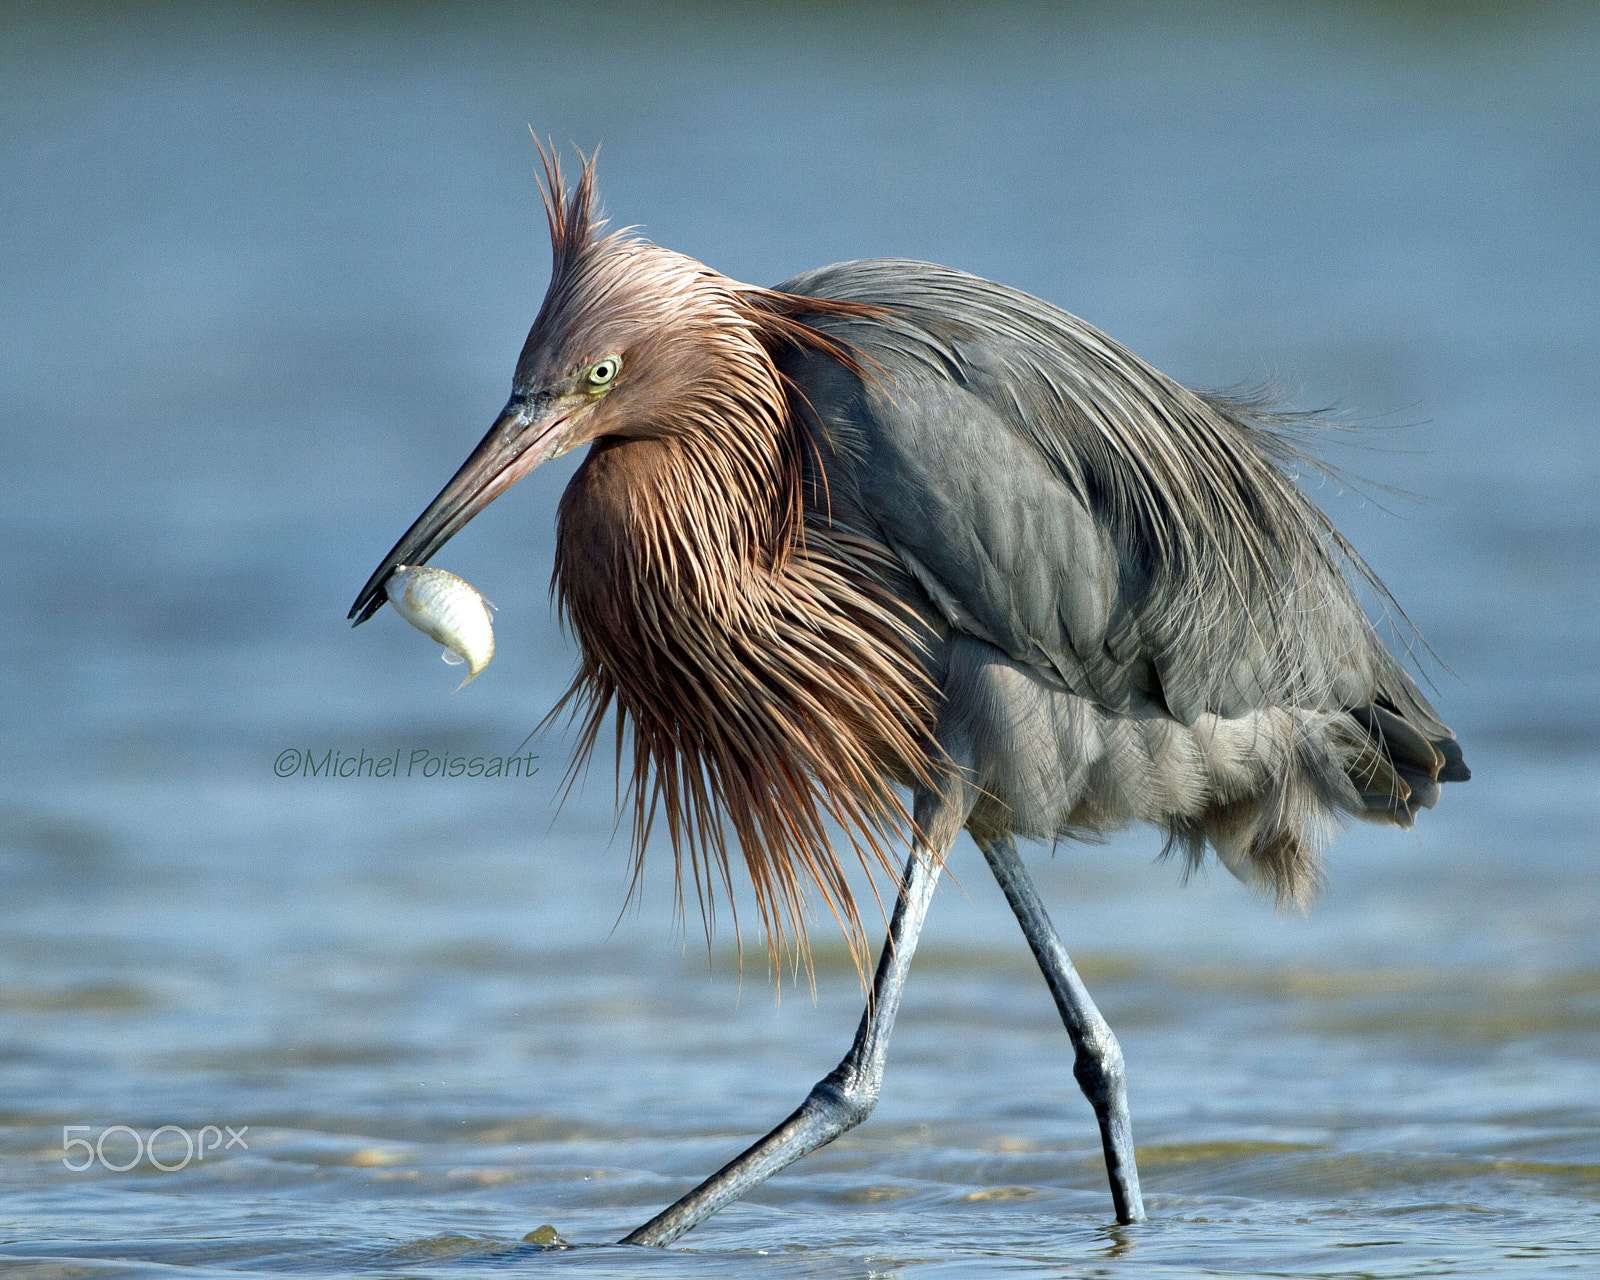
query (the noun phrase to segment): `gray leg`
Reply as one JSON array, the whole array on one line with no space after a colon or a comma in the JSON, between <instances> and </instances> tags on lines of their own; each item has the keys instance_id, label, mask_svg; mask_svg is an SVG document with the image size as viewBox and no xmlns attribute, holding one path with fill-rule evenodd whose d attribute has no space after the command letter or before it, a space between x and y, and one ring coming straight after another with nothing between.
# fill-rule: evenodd
<instances>
[{"instance_id":1,"label":"gray leg","mask_svg":"<svg viewBox=\"0 0 1600 1280\"><path fill-rule=\"evenodd\" d=\"M1074 1075L1093 1108L1100 1128L1116 1216L1120 1224L1145 1220L1136 1164L1126 1092L1124 1060L1119 1045L1075 969L1009 835L982 850L1018 920L1050 988L1075 1050Z\"/></svg>"},{"instance_id":2,"label":"gray leg","mask_svg":"<svg viewBox=\"0 0 1600 1280\"><path fill-rule=\"evenodd\" d=\"M665 1246L797 1159L821 1147L867 1119L878 1099L888 1044L919 933L947 851L960 824L938 823L950 830L941 842L925 820L936 801L919 795L917 827L936 842L937 853L920 846L911 852L875 976L871 997L851 1047L838 1067L814 1087L800 1107L775 1129L675 1203L618 1243Z\"/></svg>"}]
</instances>

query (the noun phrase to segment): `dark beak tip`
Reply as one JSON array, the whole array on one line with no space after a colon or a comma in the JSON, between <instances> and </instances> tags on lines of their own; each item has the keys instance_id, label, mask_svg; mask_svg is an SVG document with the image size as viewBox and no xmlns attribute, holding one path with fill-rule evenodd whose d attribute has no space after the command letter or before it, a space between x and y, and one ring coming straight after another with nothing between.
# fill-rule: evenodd
<instances>
[{"instance_id":1,"label":"dark beak tip","mask_svg":"<svg viewBox=\"0 0 1600 1280\"><path fill-rule=\"evenodd\" d=\"M381 576L376 575L365 585L348 612L347 617L352 620L351 627L356 627L368 620L387 602L384 585L393 572L395 566L387 566L381 571Z\"/></svg>"}]
</instances>

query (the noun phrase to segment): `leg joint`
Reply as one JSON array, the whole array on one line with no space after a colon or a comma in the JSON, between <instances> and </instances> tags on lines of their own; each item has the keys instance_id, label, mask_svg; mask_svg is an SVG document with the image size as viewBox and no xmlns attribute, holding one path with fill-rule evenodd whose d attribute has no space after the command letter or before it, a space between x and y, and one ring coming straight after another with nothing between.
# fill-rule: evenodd
<instances>
[{"instance_id":1,"label":"leg joint","mask_svg":"<svg viewBox=\"0 0 1600 1280\"><path fill-rule=\"evenodd\" d=\"M831 1076L815 1085L806 1101L806 1108L826 1118L830 1126L837 1125L837 1133L845 1132L864 1122L872 1112L878 1100L879 1092L877 1082L858 1079L846 1082Z\"/></svg>"},{"instance_id":2,"label":"leg joint","mask_svg":"<svg viewBox=\"0 0 1600 1280\"><path fill-rule=\"evenodd\" d=\"M1095 1102L1109 1102L1126 1094L1126 1072L1124 1060L1119 1044L1109 1028L1102 1028L1099 1033L1085 1038L1078 1047L1074 1063L1073 1074L1085 1095Z\"/></svg>"}]
</instances>

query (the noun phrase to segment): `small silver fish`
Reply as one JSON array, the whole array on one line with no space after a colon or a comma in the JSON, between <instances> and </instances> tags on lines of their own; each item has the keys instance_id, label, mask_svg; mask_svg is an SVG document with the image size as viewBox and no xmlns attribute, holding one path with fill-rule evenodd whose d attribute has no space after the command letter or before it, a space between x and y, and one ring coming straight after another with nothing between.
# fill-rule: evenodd
<instances>
[{"instance_id":1,"label":"small silver fish","mask_svg":"<svg viewBox=\"0 0 1600 1280\"><path fill-rule=\"evenodd\" d=\"M385 583L385 593L399 615L444 647L443 659L453 665L467 663L468 674L456 691L480 674L492 660L495 647L490 610L495 607L478 590L456 575L432 567L398 565Z\"/></svg>"}]
</instances>

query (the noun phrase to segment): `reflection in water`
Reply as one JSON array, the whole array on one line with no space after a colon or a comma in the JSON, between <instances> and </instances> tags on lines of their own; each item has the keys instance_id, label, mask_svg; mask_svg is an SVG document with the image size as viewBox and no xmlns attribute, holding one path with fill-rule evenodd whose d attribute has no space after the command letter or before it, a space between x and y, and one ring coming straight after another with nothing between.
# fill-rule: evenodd
<instances>
[{"instance_id":1,"label":"reflection in water","mask_svg":"<svg viewBox=\"0 0 1600 1280\"><path fill-rule=\"evenodd\" d=\"M1098 1251L1099 1256L1109 1259L1116 1259L1134 1253L1138 1246L1138 1228L1114 1223L1100 1228L1098 1234L1106 1241Z\"/></svg>"},{"instance_id":2,"label":"reflection in water","mask_svg":"<svg viewBox=\"0 0 1600 1280\"><path fill-rule=\"evenodd\" d=\"M7 1259L20 1271L454 1274L553 1264L591 1274L1545 1274L1595 1257L1600 950L1595 403L1595 16L1588 10L1392 5L977 10L589 11L321 6L227 13L86 9L80 22L10 18L0 52L3 313L0 358L9 610L0 759L0 1040ZM818 929L815 1000L802 979L775 997L762 952L672 921L670 872L654 858L635 912L603 770L555 812L567 744L555 734L518 747L567 680L573 659L544 598L560 466L536 475L451 544L452 564L499 604L496 664L456 698L398 617L349 633L342 612L361 578L489 424L544 280L528 121L555 137L605 143L605 186L617 221L759 283L839 258L892 252L954 263L1064 303L1194 385L1272 374L1381 428L1334 462L1432 499L1390 514L1329 482L1314 488L1452 666L1436 693L1478 773L1408 835L1353 830L1336 846L1325 900L1309 918L1280 918L1218 873L1181 888L1146 836L1029 855L1061 930L1126 1050L1151 1224L1110 1228L1098 1139L1045 990L976 854L959 848L918 956L878 1113L660 1256L610 1245L792 1108L854 1030L860 993L843 947ZM446 779L276 778L272 762L285 750L540 756L540 772L506 787ZM63 1127L248 1126L250 1143L170 1172L63 1167Z\"/></svg>"}]
</instances>

